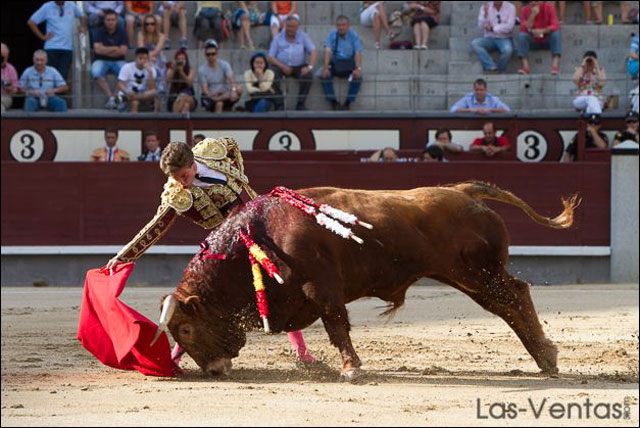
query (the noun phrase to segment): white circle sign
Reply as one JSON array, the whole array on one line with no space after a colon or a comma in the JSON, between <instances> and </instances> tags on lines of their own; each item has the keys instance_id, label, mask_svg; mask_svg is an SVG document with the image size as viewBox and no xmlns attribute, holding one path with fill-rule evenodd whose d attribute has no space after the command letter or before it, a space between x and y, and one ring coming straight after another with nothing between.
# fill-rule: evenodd
<instances>
[{"instance_id":1,"label":"white circle sign","mask_svg":"<svg viewBox=\"0 0 640 428\"><path fill-rule=\"evenodd\" d=\"M42 137L37 132L30 130L21 130L13 135L10 141L10 151L13 158L19 162L34 162L38 161L44 152L44 143Z\"/></svg>"},{"instance_id":2,"label":"white circle sign","mask_svg":"<svg viewBox=\"0 0 640 428\"><path fill-rule=\"evenodd\" d=\"M297 151L301 150L301 144L299 139L296 134L289 131L280 131L272 136L268 144L268 149L270 150L279 151L277 150L291 151L295 150Z\"/></svg>"},{"instance_id":3,"label":"white circle sign","mask_svg":"<svg viewBox=\"0 0 640 428\"><path fill-rule=\"evenodd\" d=\"M546 157L548 150L548 144L544 136L537 132L532 130L525 130L518 135L517 142L517 156L520 161L525 162L540 162Z\"/></svg>"}]
</instances>

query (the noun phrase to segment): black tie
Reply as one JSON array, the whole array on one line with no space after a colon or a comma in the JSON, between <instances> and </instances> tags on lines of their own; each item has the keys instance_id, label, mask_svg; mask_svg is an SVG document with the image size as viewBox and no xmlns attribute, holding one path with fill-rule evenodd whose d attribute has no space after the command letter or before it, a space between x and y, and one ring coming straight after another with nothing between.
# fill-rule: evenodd
<instances>
[{"instance_id":1,"label":"black tie","mask_svg":"<svg viewBox=\"0 0 640 428\"><path fill-rule=\"evenodd\" d=\"M226 181L220 179L204 176L197 174L196 174L195 178L205 183L212 184L220 184L225 185Z\"/></svg>"}]
</instances>

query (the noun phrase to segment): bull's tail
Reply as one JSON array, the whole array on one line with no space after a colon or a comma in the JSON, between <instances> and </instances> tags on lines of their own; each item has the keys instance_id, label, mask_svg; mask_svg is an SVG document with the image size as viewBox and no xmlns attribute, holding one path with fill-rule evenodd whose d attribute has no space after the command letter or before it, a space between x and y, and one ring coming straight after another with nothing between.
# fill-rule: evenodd
<instances>
[{"instance_id":1,"label":"bull's tail","mask_svg":"<svg viewBox=\"0 0 640 428\"><path fill-rule=\"evenodd\" d=\"M519 207L531 218L536 222L545 226L557 229L564 229L568 228L573 224L574 214L574 210L577 208L581 201L577 194L572 195L569 199L562 198L564 210L558 216L552 219L541 215L537 213L525 202L510 192L501 189L496 186L487 183L475 181L470 181L455 185L454 188L465 193L475 200L490 199L499 201Z\"/></svg>"}]
</instances>

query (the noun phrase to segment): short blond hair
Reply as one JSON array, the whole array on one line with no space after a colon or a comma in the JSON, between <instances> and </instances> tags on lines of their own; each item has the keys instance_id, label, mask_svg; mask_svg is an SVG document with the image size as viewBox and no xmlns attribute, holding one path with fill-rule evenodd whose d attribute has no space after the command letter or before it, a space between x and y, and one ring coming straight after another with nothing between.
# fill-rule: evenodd
<instances>
[{"instance_id":1,"label":"short blond hair","mask_svg":"<svg viewBox=\"0 0 640 428\"><path fill-rule=\"evenodd\" d=\"M182 168L191 166L194 161L194 156L191 148L188 144L181 142L172 142L167 145L162 152L160 163L161 170L168 176L172 175L176 171Z\"/></svg>"}]
</instances>

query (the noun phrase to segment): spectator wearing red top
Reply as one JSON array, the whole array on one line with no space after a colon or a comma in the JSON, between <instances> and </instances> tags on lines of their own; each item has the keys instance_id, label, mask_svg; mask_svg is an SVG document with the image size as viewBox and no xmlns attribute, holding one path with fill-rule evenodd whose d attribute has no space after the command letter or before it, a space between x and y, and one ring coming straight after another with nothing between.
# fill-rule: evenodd
<instances>
[{"instance_id":1,"label":"spectator wearing red top","mask_svg":"<svg viewBox=\"0 0 640 428\"><path fill-rule=\"evenodd\" d=\"M548 2L540 1L533 1L523 8L521 13L520 32L518 36L518 55L522 62L522 66L518 73L523 74L531 74L528 56L530 48L537 49L551 49L552 61L551 73L556 76L559 72L558 64L561 54L561 38L559 30L559 25L556 14L554 5Z\"/></svg>"},{"instance_id":2,"label":"spectator wearing red top","mask_svg":"<svg viewBox=\"0 0 640 428\"><path fill-rule=\"evenodd\" d=\"M509 150L510 146L508 139L504 136L497 137L495 127L492 122L486 122L483 127L483 131L484 137L475 139L470 147L470 151L483 151L487 157L491 157L498 153Z\"/></svg>"}]
</instances>

